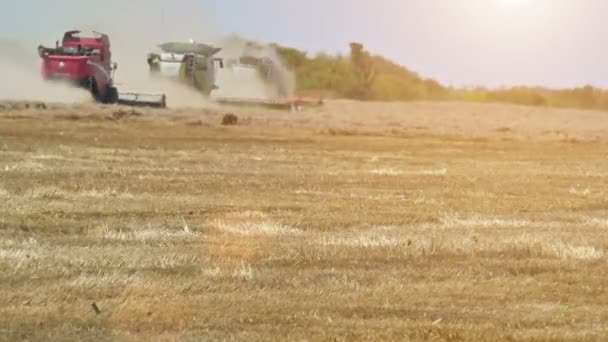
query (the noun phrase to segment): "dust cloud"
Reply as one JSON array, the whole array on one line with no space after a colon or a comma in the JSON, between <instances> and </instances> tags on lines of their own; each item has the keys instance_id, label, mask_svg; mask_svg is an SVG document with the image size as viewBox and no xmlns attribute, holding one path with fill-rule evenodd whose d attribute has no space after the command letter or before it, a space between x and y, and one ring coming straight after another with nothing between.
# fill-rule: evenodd
<instances>
[{"instance_id":1,"label":"dust cloud","mask_svg":"<svg viewBox=\"0 0 608 342\"><path fill-rule=\"evenodd\" d=\"M113 61L119 65L115 75L115 84L120 93L127 93L166 94L169 107L205 107L209 105L208 100L198 92L182 84L168 80L150 77L147 56L149 52L158 52L158 45L167 40L174 40L185 41L193 37L200 37L211 39L216 35L208 21L204 17L204 13L197 2L192 0L185 0L177 2L171 2L152 0L133 0L129 1L107 0L99 10L98 14L91 18L75 17L73 27L84 30L103 32L110 36ZM58 1L63 4L68 4L77 10L95 6L72 0ZM55 29L60 34L67 29L63 27Z\"/></svg>"},{"instance_id":2,"label":"dust cloud","mask_svg":"<svg viewBox=\"0 0 608 342\"><path fill-rule=\"evenodd\" d=\"M42 80L40 73L40 67L36 48L29 49L18 42L4 40L0 40L0 78L0 100L32 101L55 102L63 102L70 103L91 101L91 97L88 92L81 89L75 88L69 85L56 82L52 84Z\"/></svg>"},{"instance_id":3,"label":"dust cloud","mask_svg":"<svg viewBox=\"0 0 608 342\"><path fill-rule=\"evenodd\" d=\"M76 0L54 0L53 8L62 14L57 16L48 16L36 39L14 43L18 48L5 49L4 44L0 45L0 98L69 102L89 100L84 91L61 85L42 82L39 71L40 63L36 48L40 44L53 47L56 40L61 38L65 31L75 29L107 33L110 37L113 61L119 64L114 79L119 92L129 92L155 94L166 94L169 107L205 107L210 105L209 101L198 91L176 82L150 77L146 59L149 52L159 52L158 45L168 41L185 41L193 40L223 48L220 57L238 57L244 53L254 56L265 56L273 60L281 71L274 75L276 81L283 85L283 93L291 93L294 84L293 75L289 73L274 50L268 46L252 50L243 39L232 37L227 38L215 29L220 24L213 21L213 15L199 1L187 0L172 2L153 0L107 0L98 5ZM213 96L269 98L279 96L276 87L269 87L257 73L240 69L224 69L218 71L216 85L220 87ZM33 19L23 18L23 26L40 27Z\"/></svg>"},{"instance_id":4,"label":"dust cloud","mask_svg":"<svg viewBox=\"0 0 608 342\"><path fill-rule=\"evenodd\" d=\"M249 56L257 58L269 58L275 66L272 74L270 80L266 81L261 77L260 73L253 69L244 67L228 67L228 63L226 63L226 68L218 71L217 78L217 84L219 88L211 96L224 97L259 98L270 99L293 95L295 88L295 75L287 68L275 49L271 46L252 41L247 40L238 36L231 36L218 40L215 45L223 48L217 55L226 61L238 59L242 56Z\"/></svg>"}]
</instances>

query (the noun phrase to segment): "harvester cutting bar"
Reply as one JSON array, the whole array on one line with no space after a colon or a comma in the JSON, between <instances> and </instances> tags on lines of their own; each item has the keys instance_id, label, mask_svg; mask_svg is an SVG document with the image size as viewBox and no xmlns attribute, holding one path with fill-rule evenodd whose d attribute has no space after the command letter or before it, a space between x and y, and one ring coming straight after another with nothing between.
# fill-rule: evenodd
<instances>
[{"instance_id":1,"label":"harvester cutting bar","mask_svg":"<svg viewBox=\"0 0 608 342\"><path fill-rule=\"evenodd\" d=\"M258 106L272 109L276 109L296 111L300 111L305 107L318 107L323 105L323 101L319 99L301 98L298 97L294 98L270 99L235 98L227 97L220 97L215 99L218 103L222 104L240 106Z\"/></svg>"},{"instance_id":2,"label":"harvester cutting bar","mask_svg":"<svg viewBox=\"0 0 608 342\"><path fill-rule=\"evenodd\" d=\"M118 104L130 106L140 107L167 108L166 95L162 94L152 94L130 93L120 93L119 95Z\"/></svg>"}]
</instances>

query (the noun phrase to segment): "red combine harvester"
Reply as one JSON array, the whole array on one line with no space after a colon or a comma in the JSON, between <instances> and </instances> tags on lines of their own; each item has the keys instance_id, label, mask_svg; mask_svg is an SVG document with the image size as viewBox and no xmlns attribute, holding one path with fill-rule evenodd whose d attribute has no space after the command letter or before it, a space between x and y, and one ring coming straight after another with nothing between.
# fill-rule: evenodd
<instances>
[{"instance_id":1,"label":"red combine harvester","mask_svg":"<svg viewBox=\"0 0 608 342\"><path fill-rule=\"evenodd\" d=\"M94 99L98 102L108 104L121 104L133 106L144 106L162 108L166 108L166 95L153 94L119 93L114 84L114 73L117 68L117 64L112 62L112 57L110 47L110 41L108 35L95 32L89 36L85 36L79 31L68 31L64 35L61 46L58 41L55 48L38 47L39 54L43 61L42 66L42 75L45 80L67 81L79 87L89 89Z\"/></svg>"}]
</instances>

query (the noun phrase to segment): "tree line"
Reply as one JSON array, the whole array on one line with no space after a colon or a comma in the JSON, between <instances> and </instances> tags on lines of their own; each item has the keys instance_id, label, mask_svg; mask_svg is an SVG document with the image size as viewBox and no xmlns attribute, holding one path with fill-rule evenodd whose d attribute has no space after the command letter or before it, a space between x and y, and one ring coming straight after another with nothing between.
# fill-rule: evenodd
<instances>
[{"instance_id":1,"label":"tree line","mask_svg":"<svg viewBox=\"0 0 608 342\"><path fill-rule=\"evenodd\" d=\"M494 102L526 105L608 110L608 91L590 86L568 89L553 89L538 87L517 87L498 89L492 89L481 87L467 89L447 87L432 79L422 77L416 73L381 56L372 54L359 43L351 43L349 55L332 55L321 53L311 57L305 52L297 49L275 45L277 51L289 68L295 72L297 80L297 92L306 95L376 101L389 101L442 100L447 101Z\"/></svg>"}]
</instances>

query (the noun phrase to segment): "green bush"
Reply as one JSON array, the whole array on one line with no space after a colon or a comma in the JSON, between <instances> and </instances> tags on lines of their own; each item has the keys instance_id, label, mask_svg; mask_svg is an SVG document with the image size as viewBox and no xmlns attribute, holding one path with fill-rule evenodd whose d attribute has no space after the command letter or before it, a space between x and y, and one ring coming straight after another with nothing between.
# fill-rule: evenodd
<instances>
[{"instance_id":1,"label":"green bush","mask_svg":"<svg viewBox=\"0 0 608 342\"><path fill-rule=\"evenodd\" d=\"M297 82L297 92L301 94L322 94L336 97L363 100L388 101L445 100L476 102L495 102L534 106L545 106L608 110L608 91L588 86L579 88L558 90L536 87L516 87L500 89L489 89L481 87L466 89L449 88L432 79L424 79L414 72L381 56L370 54L361 43L350 43L350 56L334 55L320 53L313 57L302 51L296 49L275 45L276 50L288 66L295 71Z\"/></svg>"}]
</instances>

